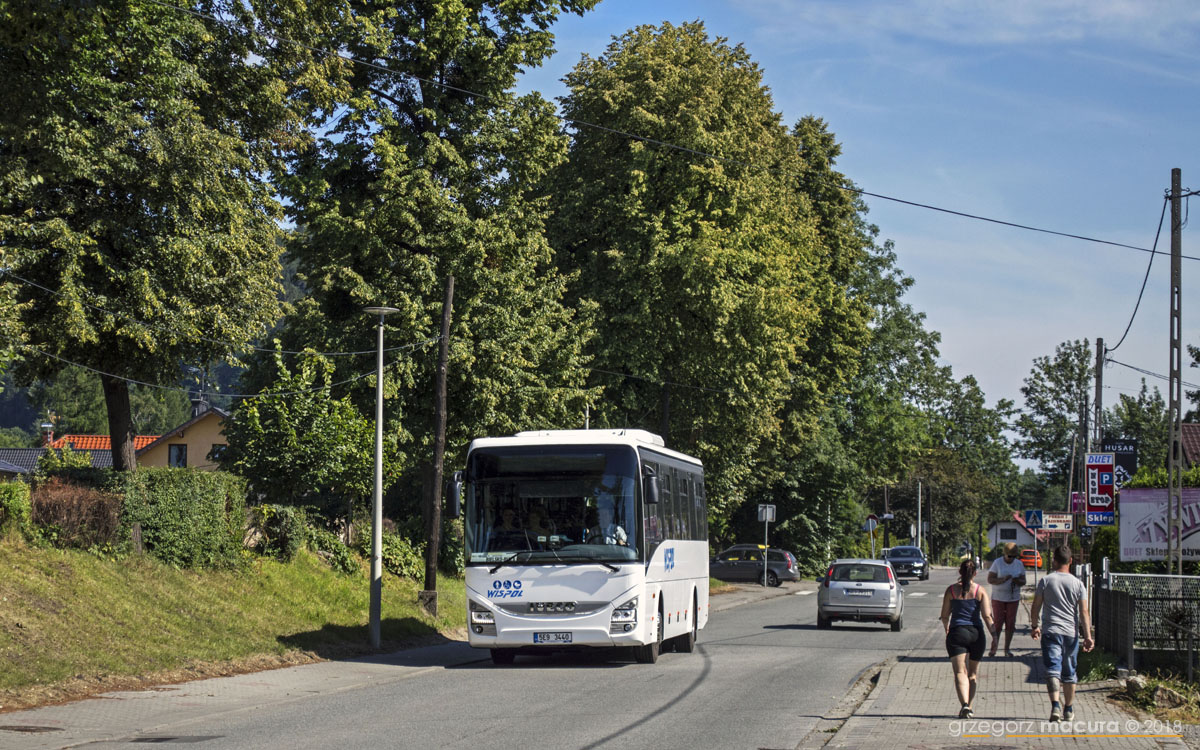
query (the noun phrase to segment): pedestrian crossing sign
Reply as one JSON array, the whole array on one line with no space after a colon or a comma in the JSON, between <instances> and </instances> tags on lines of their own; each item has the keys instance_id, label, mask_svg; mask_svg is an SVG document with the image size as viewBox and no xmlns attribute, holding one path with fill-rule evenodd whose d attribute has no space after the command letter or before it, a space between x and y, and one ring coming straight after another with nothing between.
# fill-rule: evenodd
<instances>
[{"instance_id":1,"label":"pedestrian crossing sign","mask_svg":"<svg viewBox=\"0 0 1200 750\"><path fill-rule=\"evenodd\" d=\"M1040 529L1044 526L1043 519L1043 510L1025 510L1025 526L1029 529Z\"/></svg>"}]
</instances>

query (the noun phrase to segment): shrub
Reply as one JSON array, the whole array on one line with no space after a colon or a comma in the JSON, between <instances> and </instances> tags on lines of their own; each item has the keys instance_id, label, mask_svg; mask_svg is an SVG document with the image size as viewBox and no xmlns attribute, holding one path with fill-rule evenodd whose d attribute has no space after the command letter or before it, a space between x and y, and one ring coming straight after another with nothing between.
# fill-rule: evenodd
<instances>
[{"instance_id":1,"label":"shrub","mask_svg":"<svg viewBox=\"0 0 1200 750\"><path fill-rule=\"evenodd\" d=\"M36 526L47 531L40 536L56 547L86 549L96 546L115 545L120 539L121 498L119 494L57 477L38 483L31 496L31 519Z\"/></svg>"},{"instance_id":2,"label":"shrub","mask_svg":"<svg viewBox=\"0 0 1200 750\"><path fill-rule=\"evenodd\" d=\"M462 519L451 519L444 522L441 541L439 549L439 567L443 572L459 577L463 577L465 573L465 534Z\"/></svg>"},{"instance_id":3,"label":"shrub","mask_svg":"<svg viewBox=\"0 0 1200 750\"><path fill-rule=\"evenodd\" d=\"M91 452L83 451L74 451L68 443L62 449L49 449L39 457L36 468L36 474L46 476L62 470L92 468Z\"/></svg>"},{"instance_id":4,"label":"shrub","mask_svg":"<svg viewBox=\"0 0 1200 750\"><path fill-rule=\"evenodd\" d=\"M0 486L0 536L13 532L26 532L31 518L31 506L29 486L22 482L2 482Z\"/></svg>"},{"instance_id":5,"label":"shrub","mask_svg":"<svg viewBox=\"0 0 1200 750\"><path fill-rule=\"evenodd\" d=\"M354 574L360 571L359 559L350 548L339 539L335 533L323 528L308 527L308 546L331 566L333 570L343 574Z\"/></svg>"},{"instance_id":6,"label":"shrub","mask_svg":"<svg viewBox=\"0 0 1200 750\"><path fill-rule=\"evenodd\" d=\"M254 533L255 539L254 547L259 553L271 556L283 562L292 561L308 537L306 522L306 513L302 510L291 506L268 504L263 504L250 509L250 526Z\"/></svg>"},{"instance_id":7,"label":"shrub","mask_svg":"<svg viewBox=\"0 0 1200 750\"><path fill-rule=\"evenodd\" d=\"M175 468L145 468L133 473L121 474L119 480L125 495L122 530L127 538L134 523L140 524L145 551L164 562L181 567L234 567L240 562L245 518L246 483L242 478L227 473Z\"/></svg>"},{"instance_id":8,"label":"shrub","mask_svg":"<svg viewBox=\"0 0 1200 750\"><path fill-rule=\"evenodd\" d=\"M395 533L383 532L382 537L382 547L381 554L383 567L393 574L419 582L425 579L424 545L414 545L405 537ZM359 534L356 548L364 558L371 559L371 537L369 533Z\"/></svg>"}]
</instances>

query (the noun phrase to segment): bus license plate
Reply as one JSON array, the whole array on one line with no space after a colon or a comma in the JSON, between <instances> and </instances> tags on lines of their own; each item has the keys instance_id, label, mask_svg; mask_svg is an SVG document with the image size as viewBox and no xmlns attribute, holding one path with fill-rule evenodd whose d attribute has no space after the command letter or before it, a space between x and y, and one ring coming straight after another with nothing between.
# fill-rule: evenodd
<instances>
[{"instance_id":1,"label":"bus license plate","mask_svg":"<svg viewBox=\"0 0 1200 750\"><path fill-rule=\"evenodd\" d=\"M552 643L559 644L572 642L572 632L535 632L533 635L533 643Z\"/></svg>"}]
</instances>

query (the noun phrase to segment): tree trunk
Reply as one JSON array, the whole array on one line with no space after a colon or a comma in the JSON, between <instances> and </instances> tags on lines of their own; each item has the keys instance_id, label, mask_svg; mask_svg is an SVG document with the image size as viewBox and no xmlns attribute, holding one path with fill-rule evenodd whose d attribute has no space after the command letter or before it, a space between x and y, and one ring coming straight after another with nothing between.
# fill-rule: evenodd
<instances>
[{"instance_id":1,"label":"tree trunk","mask_svg":"<svg viewBox=\"0 0 1200 750\"><path fill-rule=\"evenodd\" d=\"M136 471L136 459L128 386L126 381L105 375L100 375L107 409L112 453L112 465L115 471Z\"/></svg>"}]
</instances>

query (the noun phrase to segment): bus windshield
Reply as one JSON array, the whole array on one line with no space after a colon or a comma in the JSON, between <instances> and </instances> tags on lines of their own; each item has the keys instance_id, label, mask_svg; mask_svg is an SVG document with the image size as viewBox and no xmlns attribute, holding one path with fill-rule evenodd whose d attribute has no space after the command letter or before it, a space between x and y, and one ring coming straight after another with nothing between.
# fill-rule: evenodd
<instances>
[{"instance_id":1,"label":"bus windshield","mask_svg":"<svg viewBox=\"0 0 1200 750\"><path fill-rule=\"evenodd\" d=\"M493 447L474 451L468 459L465 540L468 564L495 564L506 560L519 564L554 564L595 562L622 562L638 560L637 485L637 457L632 448L621 446L556 446Z\"/></svg>"}]
</instances>

